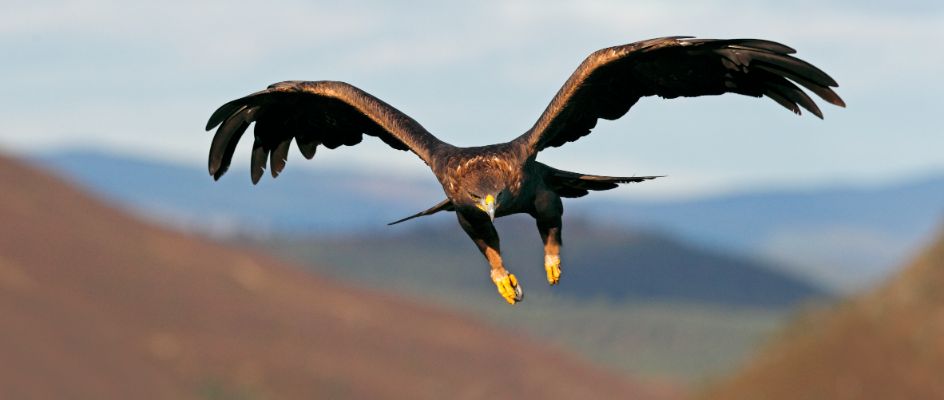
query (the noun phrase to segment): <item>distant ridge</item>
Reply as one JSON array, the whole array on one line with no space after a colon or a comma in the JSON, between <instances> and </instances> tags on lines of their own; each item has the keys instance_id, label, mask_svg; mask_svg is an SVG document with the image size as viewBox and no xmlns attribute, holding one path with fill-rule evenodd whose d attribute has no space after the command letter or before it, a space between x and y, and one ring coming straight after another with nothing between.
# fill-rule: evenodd
<instances>
[{"instance_id":1,"label":"distant ridge","mask_svg":"<svg viewBox=\"0 0 944 400\"><path fill-rule=\"evenodd\" d=\"M386 223L441 201L442 191L433 179L423 180L392 177L383 173L374 174L324 169L287 168L276 180L265 180L254 186L246 176L230 174L215 182L203 168L87 150L79 150L41 155L29 159L36 165L70 179L103 198L145 217L156 219L165 225L211 233L240 233L252 231L351 232L387 228Z\"/></svg>"},{"instance_id":2,"label":"distant ridge","mask_svg":"<svg viewBox=\"0 0 944 400\"><path fill-rule=\"evenodd\" d=\"M2 399L53 398L86 399L197 399L429 398L433 399L522 398L666 398L645 388L589 366L556 351L441 310L411 303L388 295L348 287L298 271L291 266L260 256L150 226L109 208L56 179L0 156L0 181L5 185L0 201L0 389Z\"/></svg>"},{"instance_id":3,"label":"distant ridge","mask_svg":"<svg viewBox=\"0 0 944 400\"><path fill-rule=\"evenodd\" d=\"M707 398L720 400L755 399L851 399L944 399L944 290L944 231L936 240L888 284L870 293L861 296L831 310L825 310L800 320L742 372L712 390Z\"/></svg>"},{"instance_id":4,"label":"distant ridge","mask_svg":"<svg viewBox=\"0 0 944 400\"><path fill-rule=\"evenodd\" d=\"M781 272L768 263L746 257L700 248L662 235L604 226L573 217L565 222L563 260L566 277L552 289L545 284L544 269L540 268L543 255L542 245L533 222L523 217L510 217L496 221L501 235L504 261L534 296L540 293L586 301L594 299L616 302L667 302L777 310L787 310L806 302L830 300L831 296L816 285ZM403 282L421 293L427 286L448 287L451 291L482 290L491 293L494 289L483 278L484 263L475 247L470 245L464 232L450 220L400 228L398 233L385 235L357 235L308 238L296 235L268 240L264 243L275 254L287 254L304 261L328 260L329 273L370 282Z\"/></svg>"}]
</instances>

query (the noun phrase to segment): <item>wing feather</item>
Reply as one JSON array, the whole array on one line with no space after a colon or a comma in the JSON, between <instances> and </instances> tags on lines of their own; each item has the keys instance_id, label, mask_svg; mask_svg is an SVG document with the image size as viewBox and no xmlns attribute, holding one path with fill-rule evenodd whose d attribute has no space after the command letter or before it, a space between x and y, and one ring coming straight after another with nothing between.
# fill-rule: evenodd
<instances>
[{"instance_id":1,"label":"wing feather","mask_svg":"<svg viewBox=\"0 0 944 400\"><path fill-rule=\"evenodd\" d=\"M757 64L755 68L788 78L788 79L801 85L826 101L837 106L844 107L845 103L834 91L827 86L822 86L810 80L791 71L782 69L771 65Z\"/></svg>"},{"instance_id":2,"label":"wing feather","mask_svg":"<svg viewBox=\"0 0 944 400\"><path fill-rule=\"evenodd\" d=\"M830 88L839 86L829 75L806 61L791 56L796 50L779 43L756 39L715 40L684 37L666 37L598 50L587 57L564 84L531 129L515 140L532 155L548 147L556 147L589 134L598 119L616 119L624 115L641 97L658 96L665 98L688 97L734 93L756 97L766 96L799 115L801 107L822 119L822 112L816 104L796 83L834 105L845 106L844 101Z\"/></svg>"},{"instance_id":3,"label":"wing feather","mask_svg":"<svg viewBox=\"0 0 944 400\"><path fill-rule=\"evenodd\" d=\"M273 178L275 178L279 175L286 165L288 153L293 138L288 138L280 142L275 148L270 155L270 171Z\"/></svg>"},{"instance_id":4,"label":"wing feather","mask_svg":"<svg viewBox=\"0 0 944 400\"><path fill-rule=\"evenodd\" d=\"M209 163L208 168L211 175L217 180L228 169L238 141L249 126L258 107L251 107L241 106L221 124L211 144Z\"/></svg>"},{"instance_id":5,"label":"wing feather","mask_svg":"<svg viewBox=\"0 0 944 400\"><path fill-rule=\"evenodd\" d=\"M813 100L804 92L795 85L781 77L772 77L766 84L769 90L764 94L769 96L771 90L776 91L784 97L788 99L793 103L802 107L820 118L823 118L822 112ZM799 115L799 109L793 111Z\"/></svg>"},{"instance_id":6,"label":"wing feather","mask_svg":"<svg viewBox=\"0 0 944 400\"><path fill-rule=\"evenodd\" d=\"M258 140L254 142L251 156L250 173L253 184L258 183L264 172L269 152L265 147L262 141Z\"/></svg>"},{"instance_id":7,"label":"wing feather","mask_svg":"<svg viewBox=\"0 0 944 400\"><path fill-rule=\"evenodd\" d=\"M801 111L798 105L794 102L789 99L783 94L774 88L769 88L765 93L766 97L767 96L785 108L786 108L794 113L799 115Z\"/></svg>"}]
</instances>

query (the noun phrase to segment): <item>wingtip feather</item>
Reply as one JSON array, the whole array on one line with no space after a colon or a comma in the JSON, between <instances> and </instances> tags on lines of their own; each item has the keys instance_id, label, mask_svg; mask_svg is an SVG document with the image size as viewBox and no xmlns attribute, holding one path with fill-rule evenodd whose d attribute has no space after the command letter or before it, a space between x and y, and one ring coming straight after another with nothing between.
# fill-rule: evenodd
<instances>
[{"instance_id":1,"label":"wingtip feather","mask_svg":"<svg viewBox=\"0 0 944 400\"><path fill-rule=\"evenodd\" d=\"M222 123L239 109L246 106L242 103L243 98L234 100L224 104L213 112L207 122L205 130L209 131Z\"/></svg>"},{"instance_id":2,"label":"wingtip feather","mask_svg":"<svg viewBox=\"0 0 944 400\"><path fill-rule=\"evenodd\" d=\"M250 166L251 170L250 172L252 183L257 184L261 178L265 171L265 167L268 156L268 152L261 142L257 141L253 144L252 156Z\"/></svg>"},{"instance_id":3,"label":"wingtip feather","mask_svg":"<svg viewBox=\"0 0 944 400\"><path fill-rule=\"evenodd\" d=\"M270 158L270 171L273 178L277 178L280 174L286 165L288 152L292 141L292 137L289 138L279 143L269 156Z\"/></svg>"}]
</instances>

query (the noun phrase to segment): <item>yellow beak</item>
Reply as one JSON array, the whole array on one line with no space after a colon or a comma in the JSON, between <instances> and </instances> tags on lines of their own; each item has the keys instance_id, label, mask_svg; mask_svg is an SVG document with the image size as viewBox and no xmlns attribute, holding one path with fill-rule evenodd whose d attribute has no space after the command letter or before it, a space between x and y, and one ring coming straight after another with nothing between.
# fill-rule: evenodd
<instances>
[{"instance_id":1,"label":"yellow beak","mask_svg":"<svg viewBox=\"0 0 944 400\"><path fill-rule=\"evenodd\" d=\"M495 198L493 195L487 195L478 206L481 210L487 213L492 221L494 220L496 207Z\"/></svg>"}]
</instances>

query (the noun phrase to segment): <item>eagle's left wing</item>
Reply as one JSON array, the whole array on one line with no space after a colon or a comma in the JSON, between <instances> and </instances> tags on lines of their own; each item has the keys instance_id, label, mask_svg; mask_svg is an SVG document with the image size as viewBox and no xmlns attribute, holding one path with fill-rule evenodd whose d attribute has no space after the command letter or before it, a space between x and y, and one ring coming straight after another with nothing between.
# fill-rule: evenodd
<instances>
[{"instance_id":1,"label":"eagle's left wing","mask_svg":"<svg viewBox=\"0 0 944 400\"><path fill-rule=\"evenodd\" d=\"M644 41L599 50L588 56L566 82L531 129L515 140L531 155L548 147L556 147L589 134L599 118L612 120L621 117L642 97L657 95L664 98L688 97L734 93L756 97L767 96L799 115L801 106L822 119L820 108L796 84L803 86L828 102L840 106L845 104L830 88L839 86L832 78L811 64L791 56L795 51L787 46L770 41L751 39L718 40L669 37Z\"/></svg>"}]
</instances>

